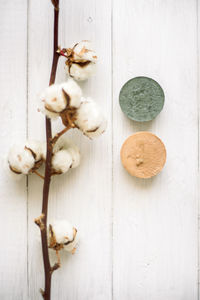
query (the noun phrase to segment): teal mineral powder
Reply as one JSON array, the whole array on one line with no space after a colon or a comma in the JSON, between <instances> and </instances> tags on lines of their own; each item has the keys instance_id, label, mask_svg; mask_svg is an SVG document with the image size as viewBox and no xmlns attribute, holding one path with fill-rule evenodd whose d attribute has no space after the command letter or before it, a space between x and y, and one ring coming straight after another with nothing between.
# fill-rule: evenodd
<instances>
[{"instance_id":1,"label":"teal mineral powder","mask_svg":"<svg viewBox=\"0 0 200 300\"><path fill-rule=\"evenodd\" d=\"M145 121L149 121L153 119L160 113L163 108L165 98L163 90L159 84L154 80L150 78L146 77L135 77L126 82L122 88L120 92L119 99L120 106L122 110L130 119L141 122Z\"/></svg>"}]
</instances>

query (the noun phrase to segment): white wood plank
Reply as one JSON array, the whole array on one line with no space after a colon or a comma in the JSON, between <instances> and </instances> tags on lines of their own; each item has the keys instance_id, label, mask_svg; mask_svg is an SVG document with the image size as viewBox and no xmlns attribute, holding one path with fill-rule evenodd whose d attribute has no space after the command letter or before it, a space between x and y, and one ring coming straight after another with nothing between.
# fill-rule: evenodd
<instances>
[{"instance_id":1,"label":"white wood plank","mask_svg":"<svg viewBox=\"0 0 200 300\"><path fill-rule=\"evenodd\" d=\"M1 113L0 124L1 130L0 134L1 142L1 159L0 180L0 222L1 226L0 245L0 299L4 300L15 299L27 299L27 206L26 177L19 182L15 182L10 178L5 175L5 171L2 165L8 153L10 146L17 141L26 138L26 84L27 80L26 67L27 31L26 32L27 18L27 4L25 0L15 1L1 1L0 6L0 63L1 67L0 72L0 92L1 96L0 107Z\"/></svg>"},{"instance_id":2,"label":"white wood plank","mask_svg":"<svg viewBox=\"0 0 200 300\"><path fill-rule=\"evenodd\" d=\"M60 22L60 39L63 47L67 47L82 39L90 39L94 41L100 58L97 74L94 78L87 82L81 84L85 95L95 97L105 112L109 124L107 132L97 140L91 141L75 130L69 134L81 149L82 161L80 167L71 171L67 174L53 179L51 190L49 215L50 219L57 218L67 218L77 226L80 236L80 243L77 253L73 256L62 253L62 268L55 272L53 276L52 299L91 299L100 300L111 299L111 216L111 162L111 78L111 1L104 0L100 2L89 0L85 2L75 2L71 0L60 2L61 11ZM48 84L52 55L53 10L50 1L31 1L29 11L29 137L35 138L44 136L44 117L36 112L36 95ZM29 181L29 277L30 299L38 299L38 290L43 284L43 272L40 243L37 241L38 229L33 223L33 219L40 214L42 185L40 179L32 177ZM58 82L66 79L64 72L64 59L61 59L57 78ZM61 123L55 122L54 128L62 128Z\"/></svg>"},{"instance_id":3,"label":"white wood plank","mask_svg":"<svg viewBox=\"0 0 200 300\"><path fill-rule=\"evenodd\" d=\"M197 222L198 202L197 195L198 141L197 122L198 118L197 99L197 37L196 1L174 1L114 0L113 23L114 49L114 101L113 105L114 125L114 236L114 299L155 300L165 300L174 299L178 300L197 299L198 242L197 237ZM124 140L131 134L141 130L147 130L153 132L163 139L167 149L167 163L162 173L154 179L146 180L139 180L128 175L121 165L119 155L120 148ZM158 81L164 89L166 97L166 101L163 112L154 121L144 124L128 121L121 111L118 104L118 97L120 88L128 79L140 75L149 76Z\"/></svg>"},{"instance_id":4,"label":"white wood plank","mask_svg":"<svg viewBox=\"0 0 200 300\"><path fill-rule=\"evenodd\" d=\"M29 139L37 139L41 140L45 139L45 120L43 115L37 111L39 104L39 95L44 87L48 85L51 64L52 46L52 23L53 13L52 6L50 1L29 1L28 20L29 20L28 33L28 135ZM44 280L42 254L41 250L40 235L38 228L34 223L34 219L41 214L42 200L42 190L43 184L42 180L33 175L34 176L29 176L28 187L28 248L29 292L29 299L40 299L39 289L43 287Z\"/></svg>"},{"instance_id":5,"label":"white wood plank","mask_svg":"<svg viewBox=\"0 0 200 300\"><path fill-rule=\"evenodd\" d=\"M200 55L200 42L199 38L200 30L200 21L199 23L200 17L200 5L199 0L197 0L197 8L196 6L197 12L197 56L198 54L197 65L198 70L197 73L197 87L198 99L197 97L198 105L198 111L200 117L200 105L199 101L200 87L200 75L199 71ZM200 205L199 203L198 212L198 300L200 300ZM198 144L198 155L199 153L198 162L198 172L199 170L199 166L200 148ZM198 119L199 141L200 139L200 126L199 117ZM200 179L198 175L198 180Z\"/></svg>"}]
</instances>

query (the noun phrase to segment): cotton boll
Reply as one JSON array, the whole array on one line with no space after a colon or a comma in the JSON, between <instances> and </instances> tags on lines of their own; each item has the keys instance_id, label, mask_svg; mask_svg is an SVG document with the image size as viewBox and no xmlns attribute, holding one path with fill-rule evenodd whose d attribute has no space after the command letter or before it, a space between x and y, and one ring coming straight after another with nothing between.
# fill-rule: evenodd
<instances>
[{"instance_id":1,"label":"cotton boll","mask_svg":"<svg viewBox=\"0 0 200 300\"><path fill-rule=\"evenodd\" d=\"M82 91L78 84L72 79L69 79L66 83L62 83L61 86L61 87L64 91L66 93L65 97L68 97L67 101L70 103L67 103L69 107L73 107L78 108L80 106L82 94Z\"/></svg>"},{"instance_id":2,"label":"cotton boll","mask_svg":"<svg viewBox=\"0 0 200 300\"><path fill-rule=\"evenodd\" d=\"M79 149L73 142L66 138L66 137L63 136L59 138L54 147L54 152L56 152L60 150L67 150L69 154L70 154L72 159L72 163L71 168L77 168L80 163L80 153Z\"/></svg>"},{"instance_id":3,"label":"cotton boll","mask_svg":"<svg viewBox=\"0 0 200 300\"><path fill-rule=\"evenodd\" d=\"M5 157L1 160L3 160L2 162L3 168L3 172L7 178L12 179L10 180L18 181L22 179L23 175L24 174L19 173L21 174L13 173L15 172L11 171L10 166L8 162L8 161L7 157Z\"/></svg>"},{"instance_id":4,"label":"cotton boll","mask_svg":"<svg viewBox=\"0 0 200 300\"><path fill-rule=\"evenodd\" d=\"M75 45L73 49L73 57L74 61L79 62L86 61L90 61L96 63L97 59L97 57L96 53L92 48L92 43L90 41L84 40Z\"/></svg>"},{"instance_id":5,"label":"cotton boll","mask_svg":"<svg viewBox=\"0 0 200 300\"><path fill-rule=\"evenodd\" d=\"M92 139L97 137L104 133L107 127L107 120L104 118L103 118L101 123L100 125L96 130L86 131L84 134L88 137Z\"/></svg>"},{"instance_id":6,"label":"cotton boll","mask_svg":"<svg viewBox=\"0 0 200 300\"><path fill-rule=\"evenodd\" d=\"M91 98L82 98L82 102L80 107L77 111L77 118L76 123L81 130L86 131L95 129L95 128L101 124L102 120L102 114L99 107L98 106Z\"/></svg>"},{"instance_id":7,"label":"cotton boll","mask_svg":"<svg viewBox=\"0 0 200 300\"><path fill-rule=\"evenodd\" d=\"M74 145L72 146L71 146L67 149L71 156L72 160L71 168L75 168L79 166L80 162L80 153L78 148Z\"/></svg>"},{"instance_id":8,"label":"cotton boll","mask_svg":"<svg viewBox=\"0 0 200 300\"><path fill-rule=\"evenodd\" d=\"M91 62L89 62L84 64L72 63L71 66L66 66L66 70L69 75L76 80L79 81L87 80L89 78L94 74L96 70L96 66L95 63Z\"/></svg>"},{"instance_id":9,"label":"cotton boll","mask_svg":"<svg viewBox=\"0 0 200 300\"><path fill-rule=\"evenodd\" d=\"M10 150L8 157L8 162L11 170L15 173L19 173L28 174L30 170L34 167L35 161L34 157L31 151L27 149L24 145L14 145Z\"/></svg>"},{"instance_id":10,"label":"cotton boll","mask_svg":"<svg viewBox=\"0 0 200 300\"><path fill-rule=\"evenodd\" d=\"M41 141L33 140L28 140L25 145L26 147L32 151L33 156L35 156L35 161L38 161L42 159L42 147L43 143Z\"/></svg>"},{"instance_id":11,"label":"cotton boll","mask_svg":"<svg viewBox=\"0 0 200 300\"><path fill-rule=\"evenodd\" d=\"M81 89L73 79L71 79L66 82L61 84L56 84L52 85L49 87L42 93L41 98L44 105L40 110L41 111L49 118L54 119L56 119L63 111L68 110L70 111L70 108L76 108L80 106L82 93Z\"/></svg>"},{"instance_id":12,"label":"cotton boll","mask_svg":"<svg viewBox=\"0 0 200 300\"><path fill-rule=\"evenodd\" d=\"M78 43L71 49L67 49L67 56L68 58L66 62L66 70L67 74L76 80L85 80L92 76L96 70L95 65L97 61L97 59L96 52L92 49L92 45L90 41L82 41Z\"/></svg>"},{"instance_id":13,"label":"cotton boll","mask_svg":"<svg viewBox=\"0 0 200 300\"><path fill-rule=\"evenodd\" d=\"M80 107L77 111L77 117L75 122L79 129L87 136L91 138L99 136L101 134L105 131L107 123L99 107L91 98L86 98L88 99L83 99Z\"/></svg>"},{"instance_id":14,"label":"cotton boll","mask_svg":"<svg viewBox=\"0 0 200 300\"><path fill-rule=\"evenodd\" d=\"M37 110L42 113L50 119L55 120L59 117L59 113L53 112L49 110L48 111L45 107L44 92L42 95L41 93L39 100L40 100L38 104L38 108Z\"/></svg>"},{"instance_id":15,"label":"cotton boll","mask_svg":"<svg viewBox=\"0 0 200 300\"><path fill-rule=\"evenodd\" d=\"M53 155L52 162L52 167L55 173L59 174L66 173L72 165L72 158L70 154L67 150L61 150L57 152Z\"/></svg>"},{"instance_id":16,"label":"cotton boll","mask_svg":"<svg viewBox=\"0 0 200 300\"><path fill-rule=\"evenodd\" d=\"M42 95L42 97L44 101L45 108L46 110L54 113L58 113L62 111L66 108L67 102L67 100L65 94L64 94L62 89L62 85L58 84L54 84L46 88Z\"/></svg>"},{"instance_id":17,"label":"cotton boll","mask_svg":"<svg viewBox=\"0 0 200 300\"><path fill-rule=\"evenodd\" d=\"M61 163L62 161L62 151L60 155L56 155L57 158L55 158L55 153L62 150L67 150L68 154L67 155L69 158L68 153L71 157L71 159L69 159L69 162L71 162L70 168L76 168L80 163L80 152L77 146L69 140L63 136L61 137L60 137L54 146L53 149L54 156L53 157L53 161L55 160L57 163L57 159L61 157ZM46 160L46 142L44 143L42 143L41 147L42 151L41 149L42 154L41 155L43 160Z\"/></svg>"},{"instance_id":18,"label":"cotton boll","mask_svg":"<svg viewBox=\"0 0 200 300\"><path fill-rule=\"evenodd\" d=\"M74 251L78 241L77 238L77 232L76 228L71 225L68 221L64 220L56 220L50 225L49 234L49 240L50 248L57 250L63 249L69 252L73 252Z\"/></svg>"}]
</instances>

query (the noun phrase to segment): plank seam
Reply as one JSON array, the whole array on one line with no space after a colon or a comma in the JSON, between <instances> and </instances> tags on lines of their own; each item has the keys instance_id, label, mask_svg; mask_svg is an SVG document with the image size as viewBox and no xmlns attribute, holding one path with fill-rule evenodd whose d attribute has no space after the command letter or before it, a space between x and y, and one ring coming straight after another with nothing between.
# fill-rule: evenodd
<instances>
[{"instance_id":1,"label":"plank seam","mask_svg":"<svg viewBox=\"0 0 200 300\"><path fill-rule=\"evenodd\" d=\"M114 231L114 223L113 225L114 217L114 201L113 197L114 181L114 163L113 159L114 153L114 143L113 138L114 138L113 134L114 130L113 117L113 102L114 104L113 98L114 94L113 96L113 0L111 0L111 123L112 129L111 127L112 145L111 151L112 159L112 177L111 182L112 180L111 195L111 218L112 222L111 229L111 272L111 296L112 300L113 300L114 296L113 286L114 266L114 259L113 255L114 253L114 235L113 237Z\"/></svg>"},{"instance_id":2,"label":"plank seam","mask_svg":"<svg viewBox=\"0 0 200 300\"><path fill-rule=\"evenodd\" d=\"M27 0L27 46L26 65L26 91L27 95L26 104L26 137L28 140L29 136L28 126L29 108L29 0ZM29 180L27 175L26 177L26 190L27 196L26 194L27 202L27 211L26 209L27 217L27 267L27 294L29 300L29 229L29 215L28 217L29 207L28 203L29 195Z\"/></svg>"}]
</instances>

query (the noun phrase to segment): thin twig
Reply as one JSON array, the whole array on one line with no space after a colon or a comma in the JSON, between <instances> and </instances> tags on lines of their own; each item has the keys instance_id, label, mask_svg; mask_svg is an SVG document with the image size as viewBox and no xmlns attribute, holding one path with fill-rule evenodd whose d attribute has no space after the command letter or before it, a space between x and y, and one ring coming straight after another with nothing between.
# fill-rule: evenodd
<instances>
[{"instance_id":1,"label":"thin twig","mask_svg":"<svg viewBox=\"0 0 200 300\"><path fill-rule=\"evenodd\" d=\"M35 171L32 172L41 178L44 179L44 176L39 173L39 172L35 170Z\"/></svg>"},{"instance_id":2,"label":"thin twig","mask_svg":"<svg viewBox=\"0 0 200 300\"><path fill-rule=\"evenodd\" d=\"M71 129L71 126L69 126L65 128L54 136L51 140L52 145L56 145L55 144L59 138L60 137L70 129Z\"/></svg>"},{"instance_id":3,"label":"thin twig","mask_svg":"<svg viewBox=\"0 0 200 300\"><path fill-rule=\"evenodd\" d=\"M51 167L52 153L53 149L51 141L52 139L51 120L46 117L46 140L47 148L45 168L45 173L43 189L42 215L44 216L42 220L42 223L44 226L42 230L40 225L41 234L42 250L44 267L45 279L45 286L44 290L42 294L45 300L51 300L51 286L52 268L50 263L49 254L47 234L47 226L48 204L49 192L51 177ZM58 32L59 10L59 0L53 0L52 2L54 6L54 34L53 55L53 59L51 72L50 77L49 85L52 85L55 81L57 67L59 56L57 52L58 46Z\"/></svg>"}]
</instances>

